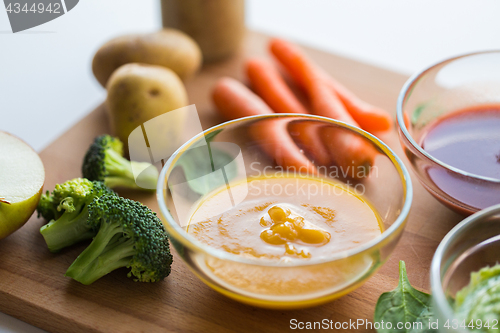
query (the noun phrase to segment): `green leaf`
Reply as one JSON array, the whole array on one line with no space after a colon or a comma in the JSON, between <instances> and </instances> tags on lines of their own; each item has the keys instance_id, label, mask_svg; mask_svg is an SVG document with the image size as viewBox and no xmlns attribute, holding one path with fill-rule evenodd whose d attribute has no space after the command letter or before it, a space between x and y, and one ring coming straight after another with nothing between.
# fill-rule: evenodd
<instances>
[{"instance_id":1,"label":"green leaf","mask_svg":"<svg viewBox=\"0 0 500 333\"><path fill-rule=\"evenodd\" d=\"M399 283L396 289L390 292L383 293L379 298L375 308L374 321L380 323L385 323L376 331L380 333L386 333L402 332L407 333L411 332L415 333L420 332L436 332L435 330L429 329L428 324L432 317L431 300L431 296L412 287L408 280L404 261L400 261L399 266ZM402 328L398 329L398 323L402 323ZM392 324L390 328L387 327L387 322ZM411 323L406 325L405 329L405 323Z\"/></svg>"},{"instance_id":2,"label":"green leaf","mask_svg":"<svg viewBox=\"0 0 500 333\"><path fill-rule=\"evenodd\" d=\"M455 313L459 321L465 320L468 324L472 319L474 322L481 321L483 323L496 321L500 320L500 263L492 267L487 266L476 272L471 272L470 282L468 285L456 293ZM498 328L492 328L488 329L484 328L484 332L489 332L498 331Z\"/></svg>"},{"instance_id":3,"label":"green leaf","mask_svg":"<svg viewBox=\"0 0 500 333\"><path fill-rule=\"evenodd\" d=\"M439 330L430 328L430 324L431 322L435 322L434 315L432 309L432 307L426 307L419 316L415 324L412 324L412 328L408 331L411 333L432 333L439 332L437 331Z\"/></svg>"}]
</instances>

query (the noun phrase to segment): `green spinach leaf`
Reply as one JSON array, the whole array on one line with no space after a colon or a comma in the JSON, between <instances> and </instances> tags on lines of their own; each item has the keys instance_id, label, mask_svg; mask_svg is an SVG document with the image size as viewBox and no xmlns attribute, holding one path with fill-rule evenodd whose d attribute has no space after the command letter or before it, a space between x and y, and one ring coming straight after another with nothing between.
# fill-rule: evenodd
<instances>
[{"instance_id":1,"label":"green spinach leaf","mask_svg":"<svg viewBox=\"0 0 500 333\"><path fill-rule=\"evenodd\" d=\"M436 333L438 332L437 327L436 325L436 328L430 328L433 327L437 324L434 319L434 315L432 309L432 307L426 307L419 316L417 320L412 324L412 328L408 331L411 333ZM432 324L433 326L431 326L431 322Z\"/></svg>"},{"instance_id":2,"label":"green spinach leaf","mask_svg":"<svg viewBox=\"0 0 500 333\"><path fill-rule=\"evenodd\" d=\"M379 298L375 308L374 321L380 323L384 322L377 331L379 333L389 333L398 332L407 333L438 332L429 328L429 323L432 319L431 299L431 295L424 293L413 288L409 282L404 261L400 261L399 266L399 283L397 288L390 292L383 293ZM398 329L398 322L400 327Z\"/></svg>"}]
</instances>

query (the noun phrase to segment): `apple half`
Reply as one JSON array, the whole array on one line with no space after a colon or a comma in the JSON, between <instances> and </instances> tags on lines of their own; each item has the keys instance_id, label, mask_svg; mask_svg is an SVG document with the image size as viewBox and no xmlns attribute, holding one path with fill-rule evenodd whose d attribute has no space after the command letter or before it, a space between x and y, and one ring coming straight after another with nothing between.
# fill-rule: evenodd
<instances>
[{"instance_id":1,"label":"apple half","mask_svg":"<svg viewBox=\"0 0 500 333\"><path fill-rule=\"evenodd\" d=\"M5 132L0 131L0 239L5 238L26 223L33 213L37 206L41 196L45 178L45 173L42 161L38 155L28 144L14 136Z\"/></svg>"}]
</instances>

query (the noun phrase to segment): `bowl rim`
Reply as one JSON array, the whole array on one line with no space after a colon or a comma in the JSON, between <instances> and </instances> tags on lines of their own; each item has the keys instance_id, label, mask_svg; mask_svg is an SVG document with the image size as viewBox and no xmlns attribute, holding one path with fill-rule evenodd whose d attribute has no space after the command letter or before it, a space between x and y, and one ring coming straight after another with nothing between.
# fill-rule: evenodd
<instances>
[{"instance_id":1,"label":"bowl rim","mask_svg":"<svg viewBox=\"0 0 500 333\"><path fill-rule=\"evenodd\" d=\"M496 183L500 183L500 179L486 176L483 176L468 172L452 166L434 157L424 150L413 138L406 127L403 114L403 105L405 102L408 94L414 89L421 77L422 77L430 71L437 67L463 58L480 55L495 53L500 54L500 49L496 50L489 50L470 52L446 58L436 62L429 66L427 66L413 74L404 84L398 96L396 112L396 117L399 129L411 146L428 159L444 168L464 176L480 180Z\"/></svg>"},{"instance_id":2,"label":"bowl rim","mask_svg":"<svg viewBox=\"0 0 500 333\"><path fill-rule=\"evenodd\" d=\"M451 319L455 318L455 314L448 302L445 294L443 290L441 268L443 257L450 244L454 239L462 234L467 232L470 227L476 222L496 214L500 213L500 204L494 205L479 211L463 220L447 233L438 246L435 252L431 263L430 276L431 289L433 300L437 304L438 311L442 312L445 318Z\"/></svg>"},{"instance_id":3,"label":"bowl rim","mask_svg":"<svg viewBox=\"0 0 500 333\"><path fill-rule=\"evenodd\" d=\"M240 118L222 123L203 131L190 139L175 151L165 163L160 173L156 189L157 199L161 213L168 223L168 231L172 238L194 251L208 254L218 259L259 266L282 267L300 267L321 264L351 257L375 247L387 240L395 231L404 226L409 214L413 198L413 187L408 170L400 158L382 141L373 135L359 128L343 122L329 118L315 115L281 113L252 116ZM272 118L299 118L316 120L330 123L350 130L370 141L388 157L398 172L403 188L405 201L394 223L380 235L366 243L351 249L337 252L326 258L316 258L300 261L292 261L288 263L278 262L269 260L248 258L233 254L205 245L185 232L174 220L165 204L164 195L164 184L166 184L166 173L183 152L191 145L203 136L231 125L262 119L269 119Z\"/></svg>"}]
</instances>

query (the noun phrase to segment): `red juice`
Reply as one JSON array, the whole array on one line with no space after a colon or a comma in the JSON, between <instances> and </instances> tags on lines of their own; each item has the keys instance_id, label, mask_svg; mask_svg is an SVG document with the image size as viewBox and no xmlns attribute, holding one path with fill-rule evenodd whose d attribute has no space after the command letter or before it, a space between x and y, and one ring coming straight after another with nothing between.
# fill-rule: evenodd
<instances>
[{"instance_id":1,"label":"red juice","mask_svg":"<svg viewBox=\"0 0 500 333\"><path fill-rule=\"evenodd\" d=\"M490 105L471 108L449 114L439 119L428 127L422 137L421 144L422 148L438 160L466 172L481 176L500 179L500 105Z\"/></svg>"}]
</instances>

